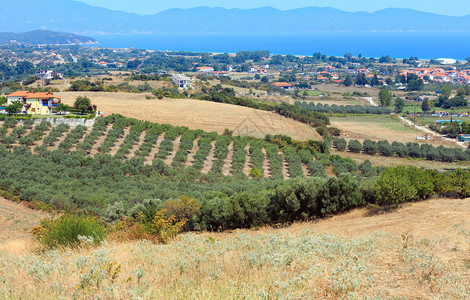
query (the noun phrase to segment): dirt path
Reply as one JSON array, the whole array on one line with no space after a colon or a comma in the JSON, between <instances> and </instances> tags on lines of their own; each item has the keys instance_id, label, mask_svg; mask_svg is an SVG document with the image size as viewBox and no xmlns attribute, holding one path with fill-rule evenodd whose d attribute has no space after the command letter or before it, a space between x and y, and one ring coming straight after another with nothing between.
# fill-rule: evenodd
<instances>
[{"instance_id":1,"label":"dirt path","mask_svg":"<svg viewBox=\"0 0 470 300\"><path fill-rule=\"evenodd\" d=\"M176 154L179 148L181 140L181 136L178 136L173 142L173 151L163 160L166 165L171 166L171 165Z\"/></svg>"},{"instance_id":2,"label":"dirt path","mask_svg":"<svg viewBox=\"0 0 470 300\"><path fill-rule=\"evenodd\" d=\"M269 159L266 152L265 148L263 148L262 151L264 153L265 157L263 164L264 173L264 177L267 178L271 177L272 176L272 172L271 172Z\"/></svg>"},{"instance_id":3,"label":"dirt path","mask_svg":"<svg viewBox=\"0 0 470 300\"><path fill-rule=\"evenodd\" d=\"M227 156L225 160L224 158L224 165L222 169L222 172L224 176L228 176L231 175L232 166L233 152L234 145L232 141L228 146L228 149L229 151Z\"/></svg>"},{"instance_id":4,"label":"dirt path","mask_svg":"<svg viewBox=\"0 0 470 300\"><path fill-rule=\"evenodd\" d=\"M133 146L130 150L130 153L126 156L129 158L131 158L135 156L135 152L139 149L144 142L146 134L146 131L142 131L139 137L139 139Z\"/></svg>"},{"instance_id":5,"label":"dirt path","mask_svg":"<svg viewBox=\"0 0 470 300\"><path fill-rule=\"evenodd\" d=\"M401 116L397 115L399 119L408 125L413 127L426 133L432 135L430 136L439 137L449 142L451 142L457 144L457 145L466 149L467 148L464 142L460 142L457 140L448 138L443 135L424 127L413 123L412 121L405 118Z\"/></svg>"},{"instance_id":6,"label":"dirt path","mask_svg":"<svg viewBox=\"0 0 470 300\"><path fill-rule=\"evenodd\" d=\"M369 102L372 106L378 106L378 104L374 102L372 97L364 97L362 98Z\"/></svg>"},{"instance_id":7,"label":"dirt path","mask_svg":"<svg viewBox=\"0 0 470 300\"><path fill-rule=\"evenodd\" d=\"M211 144L211 150L206 158L203 168L201 169L201 173L206 174L212 169L213 163L216 159L214 156L215 154L215 142L214 140Z\"/></svg>"},{"instance_id":8,"label":"dirt path","mask_svg":"<svg viewBox=\"0 0 470 300\"><path fill-rule=\"evenodd\" d=\"M118 138L114 145L111 148L109 154L113 156L116 154L120 147L123 143L126 137L129 133L130 132L130 128L129 127L125 127L123 135L119 138Z\"/></svg>"},{"instance_id":9,"label":"dirt path","mask_svg":"<svg viewBox=\"0 0 470 300\"><path fill-rule=\"evenodd\" d=\"M290 178L290 174L288 170L288 163L285 158L284 154L281 152L278 153L283 157L283 164L282 171L284 178L284 179L288 179Z\"/></svg>"},{"instance_id":10,"label":"dirt path","mask_svg":"<svg viewBox=\"0 0 470 300\"><path fill-rule=\"evenodd\" d=\"M79 139L77 143L73 144L74 145L70 148L69 153L71 153L77 150L77 146L78 144L83 142L87 136L91 133L92 129L93 128L87 128L87 129L84 133L82 137Z\"/></svg>"},{"instance_id":11,"label":"dirt path","mask_svg":"<svg viewBox=\"0 0 470 300\"><path fill-rule=\"evenodd\" d=\"M301 167L302 167L303 174L305 177L309 177L310 176L307 165L306 165L303 163L301 163Z\"/></svg>"},{"instance_id":12,"label":"dirt path","mask_svg":"<svg viewBox=\"0 0 470 300\"><path fill-rule=\"evenodd\" d=\"M106 128L106 132L105 130L100 137L96 140L90 151L90 155L94 156L94 155L98 153L98 149L105 140L109 131L112 129L112 124L108 124Z\"/></svg>"},{"instance_id":13,"label":"dirt path","mask_svg":"<svg viewBox=\"0 0 470 300\"><path fill-rule=\"evenodd\" d=\"M53 142L54 146L47 145L49 151L55 150L58 149L59 145L64 141L67 135L73 128L69 128L69 129L65 131L62 135L58 137L57 141Z\"/></svg>"},{"instance_id":14,"label":"dirt path","mask_svg":"<svg viewBox=\"0 0 470 300\"><path fill-rule=\"evenodd\" d=\"M245 176L250 176L250 170L252 167L252 166L250 162L251 156L249 152L250 144L247 144L245 147L246 155L245 159L245 163L243 171L243 174L247 175Z\"/></svg>"},{"instance_id":15,"label":"dirt path","mask_svg":"<svg viewBox=\"0 0 470 300\"><path fill-rule=\"evenodd\" d=\"M193 165L194 161L194 156L197 152L199 148L199 147L198 143L199 139L198 137L193 143L193 147L190 151L188 155L187 160L185 164L186 167L189 167Z\"/></svg>"},{"instance_id":16,"label":"dirt path","mask_svg":"<svg viewBox=\"0 0 470 300\"><path fill-rule=\"evenodd\" d=\"M164 139L164 134L160 134L158 138L156 143L153 145L152 149L149 154L145 159L145 163L144 164L148 165L152 164L153 161L155 157L155 154L159 152L158 151L160 147L160 145Z\"/></svg>"}]
</instances>

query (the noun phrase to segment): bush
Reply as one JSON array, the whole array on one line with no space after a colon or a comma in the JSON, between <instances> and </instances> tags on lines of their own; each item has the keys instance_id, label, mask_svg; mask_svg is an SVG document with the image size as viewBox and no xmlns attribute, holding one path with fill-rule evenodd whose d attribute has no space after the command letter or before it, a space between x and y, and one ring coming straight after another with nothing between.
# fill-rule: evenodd
<instances>
[{"instance_id":1,"label":"bush","mask_svg":"<svg viewBox=\"0 0 470 300\"><path fill-rule=\"evenodd\" d=\"M375 155L376 154L378 150L378 146L376 142L374 141L368 140L364 140L363 145L363 149L364 153L371 155Z\"/></svg>"},{"instance_id":2,"label":"bush","mask_svg":"<svg viewBox=\"0 0 470 300\"><path fill-rule=\"evenodd\" d=\"M417 190L413 185L409 177L409 174L406 168L402 166L394 168L389 168L382 173L379 179L376 184L375 189L375 193L377 204L382 205L398 205L398 204L414 200L417 194Z\"/></svg>"},{"instance_id":3,"label":"bush","mask_svg":"<svg viewBox=\"0 0 470 300\"><path fill-rule=\"evenodd\" d=\"M362 149L362 147L361 143L357 140L354 139L349 141L348 146L349 151L355 153L360 153Z\"/></svg>"},{"instance_id":4,"label":"bush","mask_svg":"<svg viewBox=\"0 0 470 300\"><path fill-rule=\"evenodd\" d=\"M275 189L274 194L271 198L269 207L270 215L273 221L290 222L297 220L305 220L311 217L319 216L320 208L318 204L318 193L322 185L324 185L324 179L313 179L297 178L292 180L284 182Z\"/></svg>"},{"instance_id":5,"label":"bush","mask_svg":"<svg viewBox=\"0 0 470 300\"><path fill-rule=\"evenodd\" d=\"M378 149L378 151L384 156L388 157L393 156L394 152L393 148L387 140L382 140L384 141L380 141L377 143Z\"/></svg>"},{"instance_id":6,"label":"bush","mask_svg":"<svg viewBox=\"0 0 470 300\"><path fill-rule=\"evenodd\" d=\"M342 174L338 179L334 178L330 178L325 185L323 185L319 192L319 203L321 203L321 216L324 216L343 212L356 207L362 203L362 196L359 189L359 181L353 176L349 174Z\"/></svg>"},{"instance_id":7,"label":"bush","mask_svg":"<svg viewBox=\"0 0 470 300\"><path fill-rule=\"evenodd\" d=\"M168 200L165 204L166 211L167 217L174 215L176 219L180 221L184 219L189 220L193 220L193 218L201 207L201 205L195 198L182 195L178 199L174 200Z\"/></svg>"},{"instance_id":8,"label":"bush","mask_svg":"<svg viewBox=\"0 0 470 300\"><path fill-rule=\"evenodd\" d=\"M135 218L122 218L120 222L116 223L113 232L115 238L121 240L137 240L146 239L158 243L166 243L175 237L180 233L187 220L183 219L177 221L175 216L173 215L166 217L167 213L167 209L163 209L156 212L152 220L147 220L147 219L142 212Z\"/></svg>"},{"instance_id":9,"label":"bush","mask_svg":"<svg viewBox=\"0 0 470 300\"><path fill-rule=\"evenodd\" d=\"M339 151L345 151L347 144L346 140L343 138L335 138L333 141L333 146Z\"/></svg>"},{"instance_id":10,"label":"bush","mask_svg":"<svg viewBox=\"0 0 470 300\"><path fill-rule=\"evenodd\" d=\"M104 239L106 235L106 231L103 225L98 221L96 217L75 215L71 214L66 214L56 219L53 218L41 220L41 226L35 228L33 231L38 241L46 248L55 248L60 246L73 247L79 246L85 239L94 245L101 243Z\"/></svg>"}]
</instances>

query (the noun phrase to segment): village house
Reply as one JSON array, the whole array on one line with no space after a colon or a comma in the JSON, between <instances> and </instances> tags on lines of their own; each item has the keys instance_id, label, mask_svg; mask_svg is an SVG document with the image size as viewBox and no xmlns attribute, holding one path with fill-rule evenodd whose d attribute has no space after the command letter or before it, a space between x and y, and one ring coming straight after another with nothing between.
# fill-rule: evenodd
<instances>
[{"instance_id":1,"label":"village house","mask_svg":"<svg viewBox=\"0 0 470 300\"><path fill-rule=\"evenodd\" d=\"M176 85L178 88L182 89L186 89L191 88L192 79L189 77L183 74L173 74L172 77L172 84Z\"/></svg>"},{"instance_id":2,"label":"village house","mask_svg":"<svg viewBox=\"0 0 470 300\"><path fill-rule=\"evenodd\" d=\"M23 106L21 112L23 113L41 115L48 115L52 114L52 110L54 106L58 106L59 103L61 103L61 98L53 95L52 90L48 93L42 92L37 93L25 91L20 91L7 95L7 105L11 104L15 101L19 101Z\"/></svg>"},{"instance_id":3,"label":"village house","mask_svg":"<svg viewBox=\"0 0 470 300\"><path fill-rule=\"evenodd\" d=\"M57 79L61 79L63 78L61 73L56 72L52 70L42 70L35 73L35 76L40 78L41 79L48 80Z\"/></svg>"},{"instance_id":4,"label":"village house","mask_svg":"<svg viewBox=\"0 0 470 300\"><path fill-rule=\"evenodd\" d=\"M286 90L292 90L293 88L292 84L290 84L286 82L278 82L271 84L276 87L282 88Z\"/></svg>"},{"instance_id":5,"label":"village house","mask_svg":"<svg viewBox=\"0 0 470 300\"><path fill-rule=\"evenodd\" d=\"M208 67L202 66L204 67L198 67L196 68L197 72L206 73L210 73L214 71L214 68L212 67Z\"/></svg>"}]
</instances>

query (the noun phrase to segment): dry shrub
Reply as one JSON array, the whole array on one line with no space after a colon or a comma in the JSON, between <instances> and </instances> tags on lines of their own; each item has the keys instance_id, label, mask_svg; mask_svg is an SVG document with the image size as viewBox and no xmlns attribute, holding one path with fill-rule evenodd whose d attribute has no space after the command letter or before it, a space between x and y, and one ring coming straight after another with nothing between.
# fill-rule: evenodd
<instances>
[{"instance_id":1,"label":"dry shrub","mask_svg":"<svg viewBox=\"0 0 470 300\"><path fill-rule=\"evenodd\" d=\"M166 216L167 209L162 209L156 213L153 219L149 221L145 221L145 216L141 213L135 218L128 218L122 217L120 221L115 225L110 238L122 241L141 240L148 240L157 243L166 243L176 237L177 234L180 233L187 220L188 219L183 218L178 221L175 215Z\"/></svg>"}]
</instances>

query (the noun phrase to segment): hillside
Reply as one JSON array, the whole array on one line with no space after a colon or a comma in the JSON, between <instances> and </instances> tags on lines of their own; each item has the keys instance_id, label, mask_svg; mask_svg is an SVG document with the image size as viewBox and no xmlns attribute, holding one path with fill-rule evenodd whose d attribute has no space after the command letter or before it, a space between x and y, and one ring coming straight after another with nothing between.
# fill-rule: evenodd
<instances>
[{"instance_id":1,"label":"hillside","mask_svg":"<svg viewBox=\"0 0 470 300\"><path fill-rule=\"evenodd\" d=\"M73 251L53 251L40 254L34 251L34 244L22 249L1 247L6 241L0 237L0 251L5 254L0 262L0 274L7 274L0 288L0 294L13 298L68 298L87 299L91 297L110 298L126 298L130 295L144 299L157 298L173 299L180 298L209 299L238 298L241 294L254 299L277 298L324 298L329 299L348 298L401 298L428 299L432 298L467 299L470 295L470 223L467 217L470 211L470 199L461 200L436 199L410 204L391 213L372 215L365 209L359 209L325 220L313 223L299 223L283 229L266 228L219 233L185 234L167 245L153 245L145 241L123 243L110 240L99 248L85 248ZM24 219L38 213L20 210L16 219ZM0 199L1 208L17 209L16 205L5 203ZM21 244L21 239L9 232L11 240Z\"/></svg>"},{"instance_id":2,"label":"hillside","mask_svg":"<svg viewBox=\"0 0 470 300\"><path fill-rule=\"evenodd\" d=\"M6 31L22 31L35 30L39 28L50 30L90 34L147 33L210 33L215 32L224 33L289 32L358 31L457 31L470 27L470 16L460 17L452 17L420 12L406 9L387 9L372 13L362 12L347 12L331 8L311 7L283 11L269 7L245 10L201 7L189 9L172 9L153 15L141 15L109 10L70 0L52 0L45 2L34 2L26 0L5 0L1 8L2 16L0 20L0 28ZM17 18L16 11L22 11L22 18Z\"/></svg>"},{"instance_id":3,"label":"hillside","mask_svg":"<svg viewBox=\"0 0 470 300\"><path fill-rule=\"evenodd\" d=\"M40 45L48 44L55 45L61 45L84 44L93 44L97 42L93 38L72 34L59 32L55 32L43 30L36 30L32 31L23 33L4 32L0 32L0 44L21 43L21 44Z\"/></svg>"},{"instance_id":4,"label":"hillside","mask_svg":"<svg viewBox=\"0 0 470 300\"><path fill-rule=\"evenodd\" d=\"M63 98L64 103L72 106L77 96L88 96L103 112L121 114L128 117L160 123L166 123L178 126L187 126L192 129L201 129L207 131L216 131L221 133L227 128L234 131L234 135L247 135L262 138L267 134L286 134L297 140L306 140L310 139L321 140L314 128L300 122L286 118L272 112L265 111L232 105L205 101L186 99L147 100L143 95L126 93L94 92L64 92L56 94Z\"/></svg>"}]
</instances>

